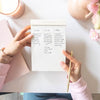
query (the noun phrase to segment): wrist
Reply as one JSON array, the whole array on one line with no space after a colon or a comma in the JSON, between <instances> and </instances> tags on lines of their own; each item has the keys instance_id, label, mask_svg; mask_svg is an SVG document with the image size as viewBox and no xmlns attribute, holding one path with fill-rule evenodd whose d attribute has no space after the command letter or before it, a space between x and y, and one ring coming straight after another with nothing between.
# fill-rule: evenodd
<instances>
[{"instance_id":1,"label":"wrist","mask_svg":"<svg viewBox=\"0 0 100 100\"><path fill-rule=\"evenodd\" d=\"M0 63L2 63L6 64L10 63L13 57L9 55L8 55L4 52L5 48L1 48L3 49L0 49Z\"/></svg>"},{"instance_id":2,"label":"wrist","mask_svg":"<svg viewBox=\"0 0 100 100\"><path fill-rule=\"evenodd\" d=\"M71 80L72 83L78 81L81 77L81 73L80 75L72 77Z\"/></svg>"},{"instance_id":3,"label":"wrist","mask_svg":"<svg viewBox=\"0 0 100 100\"><path fill-rule=\"evenodd\" d=\"M80 79L75 82L71 83L70 82L70 87L75 87L70 89L73 91L73 89L79 91L81 89L85 89L80 87L82 87L86 86L86 83L82 77L80 77ZM79 90L79 88L80 88L80 89Z\"/></svg>"}]
</instances>

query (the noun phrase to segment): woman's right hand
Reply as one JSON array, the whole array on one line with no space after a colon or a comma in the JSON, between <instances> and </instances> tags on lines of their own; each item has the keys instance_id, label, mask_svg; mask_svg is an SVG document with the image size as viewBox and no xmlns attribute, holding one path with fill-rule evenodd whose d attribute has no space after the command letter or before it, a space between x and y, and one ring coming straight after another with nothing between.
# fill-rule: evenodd
<instances>
[{"instance_id":1,"label":"woman's right hand","mask_svg":"<svg viewBox=\"0 0 100 100\"><path fill-rule=\"evenodd\" d=\"M70 79L71 82L75 82L80 79L81 75L81 63L78 61L73 57L71 55L67 50L67 52L63 51L63 53L66 57L66 63L62 61L61 64L62 68L67 72L67 76L69 72L69 64L71 60L71 66L72 64L71 68Z\"/></svg>"}]
</instances>

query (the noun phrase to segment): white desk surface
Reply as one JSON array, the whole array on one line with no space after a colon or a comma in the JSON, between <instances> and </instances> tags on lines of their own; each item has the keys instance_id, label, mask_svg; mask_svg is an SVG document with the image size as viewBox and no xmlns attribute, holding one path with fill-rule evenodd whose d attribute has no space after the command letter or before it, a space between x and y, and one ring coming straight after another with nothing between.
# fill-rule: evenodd
<instances>
[{"instance_id":1,"label":"white desk surface","mask_svg":"<svg viewBox=\"0 0 100 100\"><path fill-rule=\"evenodd\" d=\"M89 35L89 30L92 25L91 26L90 20L89 20L85 22L76 20L70 16L67 10L67 0L24 0L26 7L26 9L24 15L18 19L13 19L0 15L0 20L3 19L7 19L10 24L11 27L13 32L15 33L17 32L25 26L30 24L30 20L33 19L63 19L67 20L67 30L66 34L67 40L67 50L73 50L75 58L76 57L81 63L82 61L82 75L87 82L88 84L88 86L92 93L95 93L100 92L100 42L98 42L90 40ZM31 72L23 76L18 79L12 81L4 85L3 91L29 92L57 92L55 93L62 92L66 92L66 74L67 76L66 72ZM29 66L31 66L31 59L30 48L26 47L23 53L26 61Z\"/></svg>"}]
</instances>

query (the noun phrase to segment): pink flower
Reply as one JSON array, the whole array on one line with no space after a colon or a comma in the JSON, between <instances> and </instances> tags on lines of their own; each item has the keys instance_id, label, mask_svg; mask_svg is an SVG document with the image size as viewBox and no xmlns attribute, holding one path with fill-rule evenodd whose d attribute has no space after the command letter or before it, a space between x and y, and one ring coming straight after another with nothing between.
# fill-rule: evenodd
<instances>
[{"instance_id":1,"label":"pink flower","mask_svg":"<svg viewBox=\"0 0 100 100\"><path fill-rule=\"evenodd\" d=\"M92 23L95 24L97 20L96 15L98 14L94 14L92 18Z\"/></svg>"},{"instance_id":2,"label":"pink flower","mask_svg":"<svg viewBox=\"0 0 100 100\"><path fill-rule=\"evenodd\" d=\"M92 3L96 3L100 1L99 0L92 0Z\"/></svg>"},{"instance_id":3,"label":"pink flower","mask_svg":"<svg viewBox=\"0 0 100 100\"><path fill-rule=\"evenodd\" d=\"M88 4L87 7L89 11L95 14L96 12L97 14L98 9L98 5L96 4L100 1L98 0L92 0L91 3Z\"/></svg>"},{"instance_id":4,"label":"pink flower","mask_svg":"<svg viewBox=\"0 0 100 100\"><path fill-rule=\"evenodd\" d=\"M91 29L90 32L90 38L93 40L97 40L99 37L99 35L95 30Z\"/></svg>"},{"instance_id":5,"label":"pink flower","mask_svg":"<svg viewBox=\"0 0 100 100\"><path fill-rule=\"evenodd\" d=\"M98 13L96 14L94 14L92 18L92 22L94 25L95 30L96 29L100 29L100 14Z\"/></svg>"},{"instance_id":6,"label":"pink flower","mask_svg":"<svg viewBox=\"0 0 100 100\"><path fill-rule=\"evenodd\" d=\"M98 5L96 5L96 3L91 2L91 3L87 5L88 10L93 13L96 14L98 10Z\"/></svg>"}]
</instances>

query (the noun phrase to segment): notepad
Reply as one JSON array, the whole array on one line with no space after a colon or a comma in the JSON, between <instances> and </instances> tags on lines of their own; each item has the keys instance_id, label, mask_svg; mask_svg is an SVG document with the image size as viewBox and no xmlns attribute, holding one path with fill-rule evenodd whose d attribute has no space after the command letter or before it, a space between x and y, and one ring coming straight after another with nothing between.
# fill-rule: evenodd
<instances>
[{"instance_id":1,"label":"notepad","mask_svg":"<svg viewBox=\"0 0 100 100\"><path fill-rule=\"evenodd\" d=\"M64 56L62 53L62 51L66 49L66 40L65 36L66 32L66 21L58 20L31 20L31 34L35 35L34 36L31 42L32 61L32 71L63 71L60 65L61 60L62 61L65 61L65 57Z\"/></svg>"},{"instance_id":2,"label":"notepad","mask_svg":"<svg viewBox=\"0 0 100 100\"><path fill-rule=\"evenodd\" d=\"M5 81L6 82L8 82L17 78L23 75L24 75L29 72L29 71L28 67L22 55L20 54L22 53L20 53L16 55L13 59L10 64L11 65L11 69L10 67L9 71L7 75L7 77ZM6 47L6 45L12 41L13 37L11 32L8 26L8 22L6 20L2 20L1 22L0 20L0 48Z\"/></svg>"}]
</instances>

